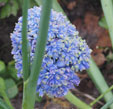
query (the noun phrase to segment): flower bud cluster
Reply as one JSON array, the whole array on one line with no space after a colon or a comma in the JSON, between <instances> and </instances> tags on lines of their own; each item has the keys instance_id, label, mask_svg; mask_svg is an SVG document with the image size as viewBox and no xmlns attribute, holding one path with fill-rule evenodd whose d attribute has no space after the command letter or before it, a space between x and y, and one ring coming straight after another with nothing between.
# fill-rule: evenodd
<instances>
[{"instance_id":1,"label":"flower bud cluster","mask_svg":"<svg viewBox=\"0 0 113 109\"><path fill-rule=\"evenodd\" d=\"M39 92L39 95L42 96L46 93L47 95L55 97L61 97L65 95L66 95L69 90L70 89L74 88L74 85L78 85L80 81L75 72L81 71L89 68L89 63L90 55L91 51L86 43L86 41L81 39L74 25L72 25L62 13L59 13L53 10L51 10L50 20L48 33L48 37L47 41L43 60L41 70L38 81L37 82L37 92ZM28 10L28 19L27 32L28 46L30 53L30 60L31 64L32 64L34 57L35 50L38 37L39 29L39 25L41 13L41 7L34 7ZM22 17L20 17L17 24L16 25L14 31L11 35L12 45L13 46L12 53L14 57L16 64L16 68L18 72L18 76L22 78L22 33L21 35L22 29Z\"/></svg>"}]
</instances>

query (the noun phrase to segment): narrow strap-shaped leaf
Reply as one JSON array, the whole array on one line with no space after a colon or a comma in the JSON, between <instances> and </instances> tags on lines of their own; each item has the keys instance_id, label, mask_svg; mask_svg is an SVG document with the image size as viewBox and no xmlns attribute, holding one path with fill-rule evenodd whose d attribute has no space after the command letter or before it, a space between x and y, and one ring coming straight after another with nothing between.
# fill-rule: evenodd
<instances>
[{"instance_id":1,"label":"narrow strap-shaped leaf","mask_svg":"<svg viewBox=\"0 0 113 109\"><path fill-rule=\"evenodd\" d=\"M89 105L79 99L75 96L69 91L67 95L65 97L66 99L76 106L80 109L92 109Z\"/></svg>"},{"instance_id":2,"label":"narrow strap-shaped leaf","mask_svg":"<svg viewBox=\"0 0 113 109\"><path fill-rule=\"evenodd\" d=\"M0 97L0 109L10 109L10 108Z\"/></svg>"},{"instance_id":3,"label":"narrow strap-shaped leaf","mask_svg":"<svg viewBox=\"0 0 113 109\"><path fill-rule=\"evenodd\" d=\"M35 0L36 2L39 6L42 5L42 1L44 0Z\"/></svg>"},{"instance_id":4,"label":"narrow strap-shaped leaf","mask_svg":"<svg viewBox=\"0 0 113 109\"><path fill-rule=\"evenodd\" d=\"M101 72L95 63L93 59L91 59L90 62L90 68L87 70L88 74L92 80L99 91L100 93L104 93L108 88L109 90L109 87L106 82ZM113 98L112 92L111 91L107 93L104 97L105 101L107 102L112 98ZM110 108L113 109L113 105L111 105Z\"/></svg>"},{"instance_id":5,"label":"narrow strap-shaped leaf","mask_svg":"<svg viewBox=\"0 0 113 109\"><path fill-rule=\"evenodd\" d=\"M11 108L9 109L13 109L13 107L6 93L6 87L4 79L0 77L0 94L3 98L5 102L6 104L7 102L7 105Z\"/></svg>"},{"instance_id":6,"label":"narrow strap-shaped leaf","mask_svg":"<svg viewBox=\"0 0 113 109\"><path fill-rule=\"evenodd\" d=\"M111 0L101 0L102 7L105 17L108 27L109 32L112 45L112 49L113 47L113 1Z\"/></svg>"},{"instance_id":7,"label":"narrow strap-shaped leaf","mask_svg":"<svg viewBox=\"0 0 113 109\"><path fill-rule=\"evenodd\" d=\"M101 109L108 109L111 104L113 104L113 98L107 102Z\"/></svg>"}]
</instances>

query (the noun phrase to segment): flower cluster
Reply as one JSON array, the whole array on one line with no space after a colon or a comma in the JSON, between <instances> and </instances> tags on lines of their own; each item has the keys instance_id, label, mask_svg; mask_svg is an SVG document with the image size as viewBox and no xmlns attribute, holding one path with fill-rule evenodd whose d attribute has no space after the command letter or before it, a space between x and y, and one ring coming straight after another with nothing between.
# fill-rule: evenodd
<instances>
[{"instance_id":1,"label":"flower cluster","mask_svg":"<svg viewBox=\"0 0 113 109\"><path fill-rule=\"evenodd\" d=\"M89 68L89 63L90 55L91 51L85 41L81 39L78 35L78 31L76 30L75 26L72 25L62 13L59 13L53 10L51 11L50 20L48 33L48 37L46 45L45 52L42 64L42 66L38 81L37 82L37 92L39 92L39 95L42 96L46 93L47 95L55 97L61 97L67 94L68 90L74 88L74 85L78 85L80 81L75 72L81 71ZM28 10L28 19L27 32L28 46L30 49L30 60L32 64L34 56L36 45L36 41L38 37L39 28L39 24L41 12L41 7L35 7ZM16 62L16 68L18 71L18 76L21 77L22 75L22 37L21 33L22 29L22 17L20 17L17 24L16 25L14 31L11 35L12 44L13 48L12 53Z\"/></svg>"}]
</instances>

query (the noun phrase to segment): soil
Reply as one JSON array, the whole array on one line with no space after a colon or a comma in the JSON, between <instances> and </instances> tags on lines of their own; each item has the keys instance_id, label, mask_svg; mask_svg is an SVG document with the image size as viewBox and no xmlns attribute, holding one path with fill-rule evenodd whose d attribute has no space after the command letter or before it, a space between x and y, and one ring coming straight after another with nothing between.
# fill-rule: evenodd
<instances>
[{"instance_id":1,"label":"soil","mask_svg":"<svg viewBox=\"0 0 113 109\"><path fill-rule=\"evenodd\" d=\"M100 68L100 69L103 73L104 76L106 80L110 87L113 83L113 61L111 60L107 61L109 60L106 58L110 53L112 53L110 40L109 38L108 31L98 25L98 22L103 15L101 7L100 0L59 0L59 2L63 8L71 22L75 25L77 29L80 33L80 36L87 41L88 44L92 50L93 50L92 55L95 61ZM15 21L16 23L18 18L21 14L21 12L20 10L17 17L11 16L7 18L3 19L0 19L0 60L3 60L6 64L10 61L12 60L11 49L10 33L13 32L14 27L15 25ZM89 77L88 78L87 72L84 71L84 72L78 74L78 75L81 79L81 82L78 88L77 86L76 89L71 91L74 93L74 94L87 103L90 103L94 99L100 95L98 91L93 83ZM69 103L66 99L62 98L60 99L56 98L52 99L48 98L45 96L42 101L43 102L38 103L37 101L36 105L36 109L76 109L76 107ZM13 106L14 104L15 109L21 109L22 91L22 89L17 96L13 99L12 100ZM104 100L102 98L102 100L95 105L94 105L93 109L98 109L104 104ZM19 89L21 87L20 85Z\"/></svg>"}]
</instances>

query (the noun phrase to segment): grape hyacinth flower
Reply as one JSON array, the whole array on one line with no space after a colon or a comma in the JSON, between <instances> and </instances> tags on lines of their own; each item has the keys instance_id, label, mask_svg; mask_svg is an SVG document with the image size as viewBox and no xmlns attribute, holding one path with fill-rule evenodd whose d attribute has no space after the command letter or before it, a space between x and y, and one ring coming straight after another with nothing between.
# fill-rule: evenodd
<instances>
[{"instance_id":1,"label":"grape hyacinth flower","mask_svg":"<svg viewBox=\"0 0 113 109\"><path fill-rule=\"evenodd\" d=\"M66 95L69 90L70 89L74 88L74 85L79 85L80 81L79 77L74 73L89 68L89 63L90 55L91 51L85 41L81 39L78 35L78 31L76 30L75 26L70 23L64 15L53 10L51 10L50 21L48 33L48 37L46 45L45 52L39 77L38 81L37 82L37 91L41 97L45 94L52 97L61 97L65 95ZM39 27L40 18L41 14L41 7L36 7L36 6L28 10L28 20L27 31L28 47L30 51L30 58L31 66L33 61L36 45L36 41L38 37ZM22 37L21 33L22 29L22 17L20 17L17 24L16 25L14 31L11 35L12 47L13 45L12 53L16 63L16 68L18 72L18 74L17 72L18 77L22 77Z\"/></svg>"}]
</instances>

